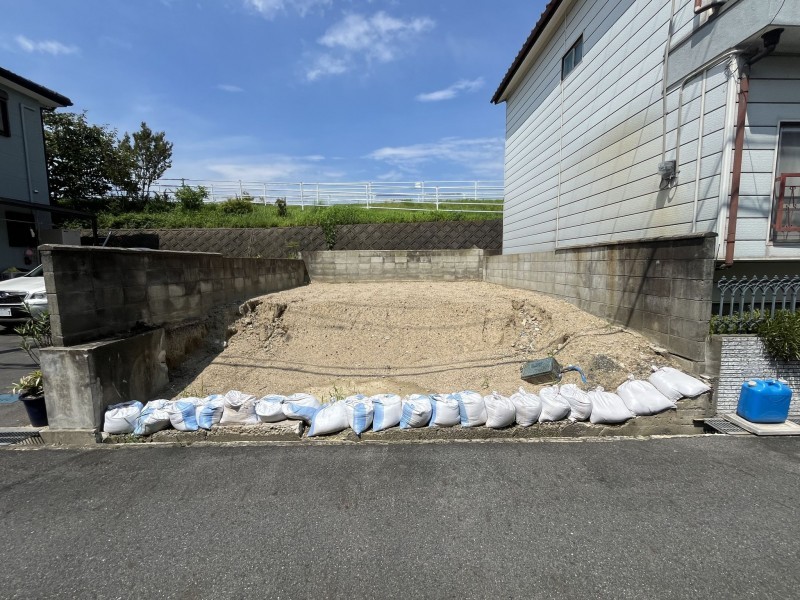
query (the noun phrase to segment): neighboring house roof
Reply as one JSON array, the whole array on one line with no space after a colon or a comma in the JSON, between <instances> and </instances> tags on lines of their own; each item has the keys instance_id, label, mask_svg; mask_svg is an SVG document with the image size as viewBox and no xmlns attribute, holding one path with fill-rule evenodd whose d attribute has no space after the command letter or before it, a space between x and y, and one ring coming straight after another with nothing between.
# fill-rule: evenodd
<instances>
[{"instance_id":1,"label":"neighboring house roof","mask_svg":"<svg viewBox=\"0 0 800 600\"><path fill-rule=\"evenodd\" d=\"M43 100L42 104L50 108L72 106L72 102L69 98L25 78L6 69L0 67L0 82L4 81L9 83L16 87L21 88L35 95L41 101Z\"/></svg>"},{"instance_id":2,"label":"neighboring house roof","mask_svg":"<svg viewBox=\"0 0 800 600\"><path fill-rule=\"evenodd\" d=\"M504 77L500 85L492 98L491 102L497 104L513 78L521 66L527 55L541 35L564 0L550 0L546 6L543 12L528 38Z\"/></svg>"}]
</instances>

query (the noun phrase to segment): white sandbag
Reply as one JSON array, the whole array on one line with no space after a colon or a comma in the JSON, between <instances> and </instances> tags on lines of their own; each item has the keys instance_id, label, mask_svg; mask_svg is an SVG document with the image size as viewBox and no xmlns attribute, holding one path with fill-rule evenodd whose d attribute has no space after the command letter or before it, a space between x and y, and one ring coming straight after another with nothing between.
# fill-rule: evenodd
<instances>
[{"instance_id":1,"label":"white sandbag","mask_svg":"<svg viewBox=\"0 0 800 600\"><path fill-rule=\"evenodd\" d=\"M638 416L644 416L657 414L665 410L677 407L675 403L659 391L650 381L636 380L633 375L630 375L628 380L620 385L617 389L617 394L622 398L626 405L632 413Z\"/></svg>"},{"instance_id":2,"label":"white sandbag","mask_svg":"<svg viewBox=\"0 0 800 600\"><path fill-rule=\"evenodd\" d=\"M181 399L167 404L164 408L169 414L172 427L179 431L198 431L198 425L196 415L196 406L191 400Z\"/></svg>"},{"instance_id":3,"label":"white sandbag","mask_svg":"<svg viewBox=\"0 0 800 600\"><path fill-rule=\"evenodd\" d=\"M495 392L492 394L484 397L487 418L485 423L488 428L504 428L513 425L516 419L516 412L514 403L508 398Z\"/></svg>"},{"instance_id":4,"label":"white sandbag","mask_svg":"<svg viewBox=\"0 0 800 600\"><path fill-rule=\"evenodd\" d=\"M538 422L542 409L542 400L535 394L526 392L521 386L518 391L510 397L515 406L516 421L518 425L525 427L530 426Z\"/></svg>"},{"instance_id":5,"label":"white sandbag","mask_svg":"<svg viewBox=\"0 0 800 600\"><path fill-rule=\"evenodd\" d=\"M314 416L321 406L320 400L311 394L301 393L289 395L282 405L283 412L286 418L293 420L302 420L310 425Z\"/></svg>"},{"instance_id":6,"label":"white sandbag","mask_svg":"<svg viewBox=\"0 0 800 600\"><path fill-rule=\"evenodd\" d=\"M256 403L255 410L260 422L274 423L286 420L286 416L283 410L283 403L288 399L284 396L278 395L268 395L263 397Z\"/></svg>"},{"instance_id":7,"label":"white sandbag","mask_svg":"<svg viewBox=\"0 0 800 600\"><path fill-rule=\"evenodd\" d=\"M669 367L664 367L658 368L653 365L653 372L648 379L659 391L671 400L676 401L684 397L695 397L710 390L708 385L697 379L676 369Z\"/></svg>"},{"instance_id":8,"label":"white sandbag","mask_svg":"<svg viewBox=\"0 0 800 600\"><path fill-rule=\"evenodd\" d=\"M559 393L562 397L566 399L570 406L570 413L567 418L572 421L585 421L590 418L592 407L591 401L588 393L580 389L574 384L565 384L560 386Z\"/></svg>"},{"instance_id":9,"label":"white sandbag","mask_svg":"<svg viewBox=\"0 0 800 600\"><path fill-rule=\"evenodd\" d=\"M199 405L196 410L196 416L199 428L209 430L215 425L219 424L223 415L225 396L216 394L205 398L203 404Z\"/></svg>"},{"instance_id":10,"label":"white sandbag","mask_svg":"<svg viewBox=\"0 0 800 600\"><path fill-rule=\"evenodd\" d=\"M559 394L559 386L555 385L548 387L542 388L539 393L542 404L542 409L539 418L539 423L548 422L556 422L564 419L571 413L571 408L567 400Z\"/></svg>"},{"instance_id":11,"label":"white sandbag","mask_svg":"<svg viewBox=\"0 0 800 600\"><path fill-rule=\"evenodd\" d=\"M148 435L167 428L170 426L170 416L168 411L164 407L170 402L167 400L160 399L148 402L144 407L136 423L133 434L139 436Z\"/></svg>"},{"instance_id":12,"label":"white sandbag","mask_svg":"<svg viewBox=\"0 0 800 600\"><path fill-rule=\"evenodd\" d=\"M588 393L592 404L592 412L590 418L591 424L599 424L603 423L608 424L623 423L635 416L626 405L622 398L616 394L605 391L603 387L599 387Z\"/></svg>"},{"instance_id":13,"label":"white sandbag","mask_svg":"<svg viewBox=\"0 0 800 600\"><path fill-rule=\"evenodd\" d=\"M402 415L402 400L400 396L393 394L381 394L370 397L373 405L373 418L372 431L375 432L384 430L399 425Z\"/></svg>"},{"instance_id":14,"label":"white sandbag","mask_svg":"<svg viewBox=\"0 0 800 600\"><path fill-rule=\"evenodd\" d=\"M451 395L457 400L460 414L460 423L462 427L476 427L486 424L487 416L486 406L482 395L476 392L470 391L464 391Z\"/></svg>"},{"instance_id":15,"label":"white sandbag","mask_svg":"<svg viewBox=\"0 0 800 600\"><path fill-rule=\"evenodd\" d=\"M255 396L234 390L227 393L224 400L222 417L220 421L220 425L246 424L255 424L259 422L258 417L255 411L255 406L257 399Z\"/></svg>"},{"instance_id":16,"label":"white sandbag","mask_svg":"<svg viewBox=\"0 0 800 600\"><path fill-rule=\"evenodd\" d=\"M132 433L136 425L136 421L141 414L143 407L142 403L134 400L109 406L106 410L104 417L104 424L103 431L112 434L125 434Z\"/></svg>"},{"instance_id":17,"label":"white sandbag","mask_svg":"<svg viewBox=\"0 0 800 600\"><path fill-rule=\"evenodd\" d=\"M432 400L430 396L417 394L412 394L402 400L402 412L400 426L403 429L423 427L427 426L430 421L432 413Z\"/></svg>"},{"instance_id":18,"label":"white sandbag","mask_svg":"<svg viewBox=\"0 0 800 600\"><path fill-rule=\"evenodd\" d=\"M308 433L308 437L337 433L348 428L348 414L344 401L336 401L316 409L311 421L311 425Z\"/></svg>"},{"instance_id":19,"label":"white sandbag","mask_svg":"<svg viewBox=\"0 0 800 600\"><path fill-rule=\"evenodd\" d=\"M460 424L460 414L458 401L452 396L448 394L436 394L431 397L432 412L429 427L451 427Z\"/></svg>"},{"instance_id":20,"label":"white sandbag","mask_svg":"<svg viewBox=\"0 0 800 600\"><path fill-rule=\"evenodd\" d=\"M347 418L350 428L359 436L371 427L373 420L374 408L371 400L362 394L346 397L343 401L347 412Z\"/></svg>"}]
</instances>

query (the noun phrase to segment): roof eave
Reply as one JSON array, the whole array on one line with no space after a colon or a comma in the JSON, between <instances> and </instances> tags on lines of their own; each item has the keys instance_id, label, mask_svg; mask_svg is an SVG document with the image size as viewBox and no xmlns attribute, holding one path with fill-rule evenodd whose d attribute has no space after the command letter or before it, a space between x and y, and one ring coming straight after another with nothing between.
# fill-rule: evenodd
<instances>
[{"instance_id":1,"label":"roof eave","mask_svg":"<svg viewBox=\"0 0 800 600\"><path fill-rule=\"evenodd\" d=\"M39 101L41 105L47 108L69 107L73 105L72 101L67 97L23 77L4 68L0 67L0 80L4 81L13 88L33 96Z\"/></svg>"},{"instance_id":2,"label":"roof eave","mask_svg":"<svg viewBox=\"0 0 800 600\"><path fill-rule=\"evenodd\" d=\"M498 104L504 100L504 94L509 86L531 50L539 39L564 1L565 0L550 0L546 6L542 14L531 32L522 48L509 68L491 100L492 104Z\"/></svg>"}]
</instances>

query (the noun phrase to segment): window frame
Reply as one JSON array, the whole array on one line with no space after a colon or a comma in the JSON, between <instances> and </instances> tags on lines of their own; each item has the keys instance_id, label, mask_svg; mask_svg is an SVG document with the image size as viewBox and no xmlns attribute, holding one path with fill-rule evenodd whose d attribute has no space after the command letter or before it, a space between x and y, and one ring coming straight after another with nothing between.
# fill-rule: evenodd
<instances>
[{"instance_id":1,"label":"window frame","mask_svg":"<svg viewBox=\"0 0 800 600\"><path fill-rule=\"evenodd\" d=\"M561 67L561 80L563 81L581 64L583 57L583 34L581 34L572 45L566 53L562 56ZM568 58L570 59L571 65L568 70L566 67ZM577 55L577 62L575 59Z\"/></svg>"},{"instance_id":2,"label":"window frame","mask_svg":"<svg viewBox=\"0 0 800 600\"><path fill-rule=\"evenodd\" d=\"M782 222L782 216L779 212L779 197L783 191L781 178L784 174L780 172L781 153L784 130L791 128L800 131L800 120L796 119L778 120L776 129L777 133L775 144L775 148L770 213L767 244L777 246L796 246L800 243L800 239L779 239L779 234L798 234L797 226L786 225L779 227Z\"/></svg>"},{"instance_id":3,"label":"window frame","mask_svg":"<svg viewBox=\"0 0 800 600\"><path fill-rule=\"evenodd\" d=\"M0 90L0 137L10 137L11 135L9 121L9 114L8 110L9 96L4 90Z\"/></svg>"}]
</instances>

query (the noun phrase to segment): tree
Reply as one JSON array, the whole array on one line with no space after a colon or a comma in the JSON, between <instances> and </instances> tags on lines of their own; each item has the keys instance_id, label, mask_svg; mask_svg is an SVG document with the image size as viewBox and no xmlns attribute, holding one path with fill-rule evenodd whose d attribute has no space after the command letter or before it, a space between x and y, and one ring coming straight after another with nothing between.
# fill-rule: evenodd
<instances>
[{"instance_id":1,"label":"tree","mask_svg":"<svg viewBox=\"0 0 800 600\"><path fill-rule=\"evenodd\" d=\"M116 131L107 126L89 125L85 112L79 113L60 113L45 111L43 115L50 187L53 198L62 201L79 201L104 197L116 184L119 177L119 166Z\"/></svg>"},{"instance_id":2,"label":"tree","mask_svg":"<svg viewBox=\"0 0 800 600\"><path fill-rule=\"evenodd\" d=\"M139 130L130 135L126 132L119 144L119 153L122 161L127 168L128 180L125 184L126 189L143 200L147 200L153 182L160 178L172 164L171 160L173 144L165 139L165 131L154 133L146 123L142 122Z\"/></svg>"}]
</instances>

